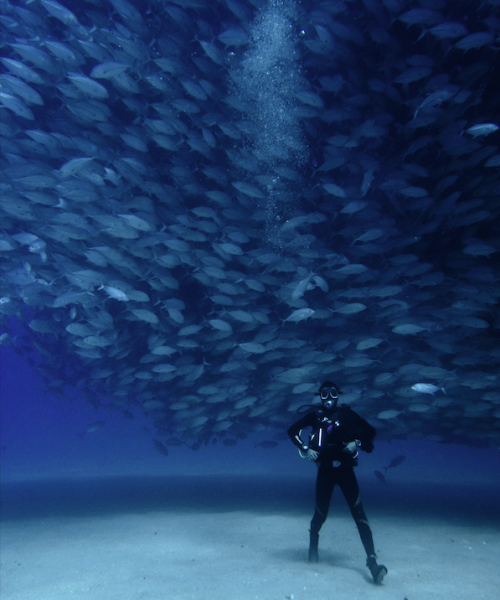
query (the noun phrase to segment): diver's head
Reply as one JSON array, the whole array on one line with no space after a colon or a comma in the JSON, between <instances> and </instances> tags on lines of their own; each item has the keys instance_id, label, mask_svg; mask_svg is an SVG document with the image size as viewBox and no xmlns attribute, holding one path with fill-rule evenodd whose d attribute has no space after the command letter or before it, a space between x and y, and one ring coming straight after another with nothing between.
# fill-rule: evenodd
<instances>
[{"instance_id":1,"label":"diver's head","mask_svg":"<svg viewBox=\"0 0 500 600\"><path fill-rule=\"evenodd\" d=\"M341 393L340 391L334 383L330 381L325 381L321 386L317 394L319 395L325 410L330 411L334 410L337 406L339 393Z\"/></svg>"}]
</instances>

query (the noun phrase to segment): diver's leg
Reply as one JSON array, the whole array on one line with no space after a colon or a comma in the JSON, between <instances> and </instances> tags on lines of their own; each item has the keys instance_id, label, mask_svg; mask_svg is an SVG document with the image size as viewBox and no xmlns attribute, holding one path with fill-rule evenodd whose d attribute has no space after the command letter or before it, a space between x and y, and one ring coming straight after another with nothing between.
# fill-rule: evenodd
<instances>
[{"instance_id":1,"label":"diver's leg","mask_svg":"<svg viewBox=\"0 0 500 600\"><path fill-rule=\"evenodd\" d=\"M309 530L310 532L309 552L308 556L309 558L309 562L313 563L317 563L319 560L318 548L319 538L319 534L312 531L314 530Z\"/></svg>"},{"instance_id":2,"label":"diver's leg","mask_svg":"<svg viewBox=\"0 0 500 600\"><path fill-rule=\"evenodd\" d=\"M352 515L356 523L364 548L368 556L375 554L373 538L371 530L361 502L359 487L356 477L352 468L343 470L339 480L339 484L346 500Z\"/></svg>"},{"instance_id":3,"label":"diver's leg","mask_svg":"<svg viewBox=\"0 0 500 600\"><path fill-rule=\"evenodd\" d=\"M332 470L327 468L323 468L320 466L318 470L316 484L316 498L315 511L311 521L310 530L309 562L319 562L318 552L319 532L327 517L330 501L334 486L334 480Z\"/></svg>"},{"instance_id":4,"label":"diver's leg","mask_svg":"<svg viewBox=\"0 0 500 600\"><path fill-rule=\"evenodd\" d=\"M360 536L362 542L367 555L367 565L370 570L375 583L380 584L387 573L387 568L383 565L377 565L372 533L361 502L359 487L353 468L343 471L339 480L339 484L345 497L352 515L356 523Z\"/></svg>"}]
</instances>

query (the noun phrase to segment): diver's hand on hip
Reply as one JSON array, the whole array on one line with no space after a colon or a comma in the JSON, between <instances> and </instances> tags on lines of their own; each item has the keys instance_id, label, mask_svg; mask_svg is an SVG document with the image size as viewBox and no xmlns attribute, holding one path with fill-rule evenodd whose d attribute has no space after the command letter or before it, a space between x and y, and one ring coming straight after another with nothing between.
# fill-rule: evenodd
<instances>
[{"instance_id":1,"label":"diver's hand on hip","mask_svg":"<svg viewBox=\"0 0 500 600\"><path fill-rule=\"evenodd\" d=\"M357 452L358 448L356 441L352 441L350 442L345 444L345 446L343 450L342 451L353 455Z\"/></svg>"},{"instance_id":2,"label":"diver's hand on hip","mask_svg":"<svg viewBox=\"0 0 500 600\"><path fill-rule=\"evenodd\" d=\"M319 455L320 454L316 451L309 449L308 449L306 453L306 457L309 461L314 462L318 459Z\"/></svg>"}]
</instances>

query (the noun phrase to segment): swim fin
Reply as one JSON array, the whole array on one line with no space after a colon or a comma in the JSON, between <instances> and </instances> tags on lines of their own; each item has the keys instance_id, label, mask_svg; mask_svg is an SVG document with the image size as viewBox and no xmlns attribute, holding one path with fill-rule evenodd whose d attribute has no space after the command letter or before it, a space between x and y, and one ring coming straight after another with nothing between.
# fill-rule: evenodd
<instances>
[{"instance_id":1,"label":"swim fin","mask_svg":"<svg viewBox=\"0 0 500 600\"><path fill-rule=\"evenodd\" d=\"M370 569L373 579L376 584L381 584L384 578L388 572L387 568L383 565L378 565L376 559L376 555L370 555L367 559L366 565Z\"/></svg>"}]
</instances>

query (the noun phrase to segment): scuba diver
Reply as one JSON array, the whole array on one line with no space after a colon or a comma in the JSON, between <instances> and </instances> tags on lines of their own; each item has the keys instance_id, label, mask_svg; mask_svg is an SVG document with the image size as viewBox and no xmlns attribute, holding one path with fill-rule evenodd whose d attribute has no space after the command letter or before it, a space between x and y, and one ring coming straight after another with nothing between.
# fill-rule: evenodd
<instances>
[{"instance_id":1,"label":"scuba diver","mask_svg":"<svg viewBox=\"0 0 500 600\"><path fill-rule=\"evenodd\" d=\"M327 517L332 493L336 483L341 489L357 526L367 557L366 565L370 570L375 583L380 584L388 571L384 565L378 565L371 530L361 502L358 483L353 469L358 463L358 449L371 453L374 447L373 440L376 434L375 429L348 406L344 404L338 406L338 397L341 392L333 382L325 381L316 394L321 397L322 407L314 408L308 412L288 429L288 434L292 441L298 448L301 456L317 464L316 497L315 511L310 526L309 562L318 562L318 550L319 532ZM303 428L312 427L308 443L304 443L300 436Z\"/></svg>"}]
</instances>

